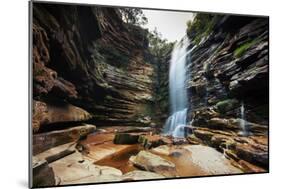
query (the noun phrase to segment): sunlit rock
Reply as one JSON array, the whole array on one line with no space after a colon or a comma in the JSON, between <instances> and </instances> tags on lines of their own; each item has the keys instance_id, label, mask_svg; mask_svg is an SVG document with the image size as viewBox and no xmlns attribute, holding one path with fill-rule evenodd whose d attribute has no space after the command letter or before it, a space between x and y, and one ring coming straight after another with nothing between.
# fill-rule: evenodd
<instances>
[{"instance_id":1,"label":"sunlit rock","mask_svg":"<svg viewBox=\"0 0 281 189\"><path fill-rule=\"evenodd\" d=\"M175 164L164 159L159 156L158 156L147 151L140 151L136 156L132 156L130 159L130 160L135 166L140 168L144 170L155 172L163 175L167 177L176 176L176 169Z\"/></svg>"}]
</instances>

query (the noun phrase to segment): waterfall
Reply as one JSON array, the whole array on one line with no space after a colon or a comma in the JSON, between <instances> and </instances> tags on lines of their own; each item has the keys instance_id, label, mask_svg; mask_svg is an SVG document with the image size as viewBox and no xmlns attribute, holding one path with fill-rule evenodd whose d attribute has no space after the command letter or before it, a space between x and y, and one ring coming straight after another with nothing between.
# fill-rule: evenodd
<instances>
[{"instance_id":1,"label":"waterfall","mask_svg":"<svg viewBox=\"0 0 281 189\"><path fill-rule=\"evenodd\" d=\"M242 132L243 136L248 136L249 133L248 132L247 125L246 127L245 114L245 110L244 103L242 100L240 108L240 119L241 117L240 122L240 127L242 128Z\"/></svg>"},{"instance_id":2,"label":"waterfall","mask_svg":"<svg viewBox=\"0 0 281 189\"><path fill-rule=\"evenodd\" d=\"M165 134L171 135L175 137L185 137L185 128L187 124L188 96L186 86L186 82L189 76L188 72L187 65L190 61L189 53L187 49L189 42L187 38L183 38L183 40L175 44L172 54L170 62L169 77L169 92L171 113L165 124L164 131Z\"/></svg>"}]
</instances>

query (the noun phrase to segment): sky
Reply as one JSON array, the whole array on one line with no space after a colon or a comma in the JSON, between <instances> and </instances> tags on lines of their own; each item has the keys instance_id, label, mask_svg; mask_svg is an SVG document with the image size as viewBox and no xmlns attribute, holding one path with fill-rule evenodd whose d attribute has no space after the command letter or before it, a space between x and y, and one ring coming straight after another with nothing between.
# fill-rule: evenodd
<instances>
[{"instance_id":1,"label":"sky","mask_svg":"<svg viewBox=\"0 0 281 189\"><path fill-rule=\"evenodd\" d=\"M151 31L153 31L155 27L156 27L158 31L162 34L163 38L165 38L170 42L178 41L185 35L187 26L186 24L188 21L193 19L193 13L183 12L167 11L153 10L149 10L143 9L143 12L148 19L148 24L143 27L147 28Z\"/></svg>"}]
</instances>

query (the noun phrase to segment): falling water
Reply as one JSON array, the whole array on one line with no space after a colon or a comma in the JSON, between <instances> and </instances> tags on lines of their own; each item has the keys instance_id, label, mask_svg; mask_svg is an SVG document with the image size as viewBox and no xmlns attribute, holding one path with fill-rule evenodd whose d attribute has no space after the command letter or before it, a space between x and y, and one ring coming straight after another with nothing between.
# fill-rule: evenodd
<instances>
[{"instance_id":1,"label":"falling water","mask_svg":"<svg viewBox=\"0 0 281 189\"><path fill-rule=\"evenodd\" d=\"M171 135L175 137L184 137L185 133L185 129L187 122L187 112L188 108L187 104L188 100L188 96L187 91L185 85L188 78L188 74L187 65L190 61L189 52L187 52L187 48L189 44L188 38L184 38L180 43L175 44L172 54L170 62L169 79L169 90L170 98L171 112L171 116L167 120L165 124L165 128L164 130L165 134Z\"/></svg>"},{"instance_id":2,"label":"falling water","mask_svg":"<svg viewBox=\"0 0 281 189\"><path fill-rule=\"evenodd\" d=\"M249 133L248 132L247 125L246 127L245 114L245 110L244 103L242 100L240 108L240 115L241 113L240 118L241 118L240 121L240 127L242 128L242 132L243 136L248 136Z\"/></svg>"}]
</instances>

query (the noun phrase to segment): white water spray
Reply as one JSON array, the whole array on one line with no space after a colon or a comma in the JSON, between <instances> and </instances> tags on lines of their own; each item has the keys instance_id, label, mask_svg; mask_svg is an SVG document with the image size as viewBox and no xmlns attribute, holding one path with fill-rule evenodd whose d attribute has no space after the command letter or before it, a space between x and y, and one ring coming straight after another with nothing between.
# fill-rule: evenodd
<instances>
[{"instance_id":1,"label":"white water spray","mask_svg":"<svg viewBox=\"0 0 281 189\"><path fill-rule=\"evenodd\" d=\"M241 118L240 121L240 126L242 129L242 133L244 136L248 136L249 134L245 119L245 110L244 103L242 100L240 108L240 115L241 113L240 118Z\"/></svg>"},{"instance_id":2,"label":"white water spray","mask_svg":"<svg viewBox=\"0 0 281 189\"><path fill-rule=\"evenodd\" d=\"M184 128L187 125L188 97L186 86L186 82L189 76L188 72L187 65L190 61L189 53L187 49L189 42L187 38L184 38L180 43L175 44L170 62L169 79L169 90L170 98L171 112L171 116L167 120L165 124L165 128L164 130L165 134L171 135L175 137L184 137L185 133Z\"/></svg>"}]
</instances>

